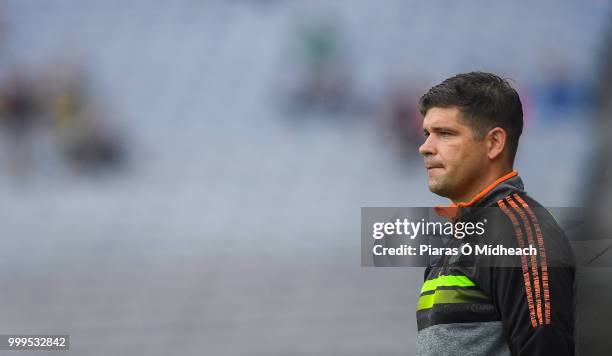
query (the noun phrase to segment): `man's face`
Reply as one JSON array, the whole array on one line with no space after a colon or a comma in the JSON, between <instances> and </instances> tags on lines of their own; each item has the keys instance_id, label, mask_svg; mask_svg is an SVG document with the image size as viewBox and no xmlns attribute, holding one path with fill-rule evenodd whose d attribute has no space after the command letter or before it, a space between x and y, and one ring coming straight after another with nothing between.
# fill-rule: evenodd
<instances>
[{"instance_id":1,"label":"man's face","mask_svg":"<svg viewBox=\"0 0 612 356\"><path fill-rule=\"evenodd\" d=\"M486 169L487 157L484 141L477 138L472 129L461 121L459 109L454 107L450 108L439 108L435 107L428 110L424 118L423 127L426 140L419 149L424 158L425 166L427 170L429 189L434 193L452 200L468 198L478 179Z\"/></svg>"}]
</instances>

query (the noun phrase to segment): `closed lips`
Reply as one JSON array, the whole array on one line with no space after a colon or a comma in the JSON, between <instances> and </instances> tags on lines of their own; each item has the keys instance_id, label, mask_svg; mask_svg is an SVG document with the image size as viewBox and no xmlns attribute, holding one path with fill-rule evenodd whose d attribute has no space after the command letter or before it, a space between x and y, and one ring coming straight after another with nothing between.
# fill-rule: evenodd
<instances>
[{"instance_id":1,"label":"closed lips","mask_svg":"<svg viewBox=\"0 0 612 356\"><path fill-rule=\"evenodd\" d=\"M427 169L440 168L444 168L443 167L441 164L431 164L425 163L426 170Z\"/></svg>"}]
</instances>

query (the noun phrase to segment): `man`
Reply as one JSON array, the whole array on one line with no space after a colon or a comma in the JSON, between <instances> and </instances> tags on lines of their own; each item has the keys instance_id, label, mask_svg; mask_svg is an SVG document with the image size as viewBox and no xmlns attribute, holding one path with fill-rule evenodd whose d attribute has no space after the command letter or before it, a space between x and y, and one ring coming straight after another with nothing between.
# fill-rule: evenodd
<instances>
[{"instance_id":1,"label":"man","mask_svg":"<svg viewBox=\"0 0 612 356\"><path fill-rule=\"evenodd\" d=\"M431 88L419 101L420 111L424 115L423 128L426 139L419 150L424 158L429 188L434 193L452 200L450 207L436 208L439 214L447 216L455 223L485 221L487 230L484 236L462 239L450 239L447 246L461 247L465 244L533 248L537 253L518 256L475 256L462 253L458 256L444 256L427 268L417 308L418 335L417 340L417 355L469 354L484 355L568 355L574 354L574 277L573 256L563 232L550 214L524 192L522 180L512 168L523 126L522 104L517 93L504 79L489 73L473 72L454 76Z\"/></svg>"}]
</instances>

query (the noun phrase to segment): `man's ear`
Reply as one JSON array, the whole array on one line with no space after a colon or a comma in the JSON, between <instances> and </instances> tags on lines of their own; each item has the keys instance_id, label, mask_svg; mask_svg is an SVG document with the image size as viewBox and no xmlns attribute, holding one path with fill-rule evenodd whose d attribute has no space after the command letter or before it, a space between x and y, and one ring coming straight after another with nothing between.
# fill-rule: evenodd
<instances>
[{"instance_id":1,"label":"man's ear","mask_svg":"<svg viewBox=\"0 0 612 356\"><path fill-rule=\"evenodd\" d=\"M507 135L505 130L499 127L495 127L488 132L485 137L485 142L487 146L487 155L490 160L494 160L498 158L503 152L506 145Z\"/></svg>"}]
</instances>

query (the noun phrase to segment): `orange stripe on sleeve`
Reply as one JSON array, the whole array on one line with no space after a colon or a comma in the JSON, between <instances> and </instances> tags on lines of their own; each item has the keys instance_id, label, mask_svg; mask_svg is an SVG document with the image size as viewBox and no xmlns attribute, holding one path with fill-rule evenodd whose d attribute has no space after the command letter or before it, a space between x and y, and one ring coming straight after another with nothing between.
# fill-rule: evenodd
<instances>
[{"instance_id":1,"label":"orange stripe on sleeve","mask_svg":"<svg viewBox=\"0 0 612 356\"><path fill-rule=\"evenodd\" d=\"M533 211L523 199L519 195L515 193L513 196L523 207L528 213L535 230L538 242L539 252L541 261L542 277L545 306L545 324L550 324L550 297L548 281L548 277L547 262L545 248L542 234L539 223L537 217Z\"/></svg>"},{"instance_id":2,"label":"orange stripe on sleeve","mask_svg":"<svg viewBox=\"0 0 612 356\"><path fill-rule=\"evenodd\" d=\"M538 263L536 255L531 255L530 258L532 275L533 275L536 306L538 320L540 324L543 324L542 302L541 291L541 285L539 275L539 270ZM537 245L534 241L533 232L530 225L529 221L524 211L508 196L506 200L508 203L520 217L527 235L529 245L536 247Z\"/></svg>"},{"instance_id":3,"label":"orange stripe on sleeve","mask_svg":"<svg viewBox=\"0 0 612 356\"><path fill-rule=\"evenodd\" d=\"M533 297L531 288L531 284L529 274L529 270L527 265L527 261L525 255L521 255L521 265L523 274L524 284L530 316L532 327L536 327L538 323L536 319L534 308ZM522 233L520 229L519 223L515 215L510 210L506 205L503 200L499 200L498 205L501 209L511 221L515 231L515 236L517 239L520 247L523 248L525 244L523 240Z\"/></svg>"}]
</instances>

